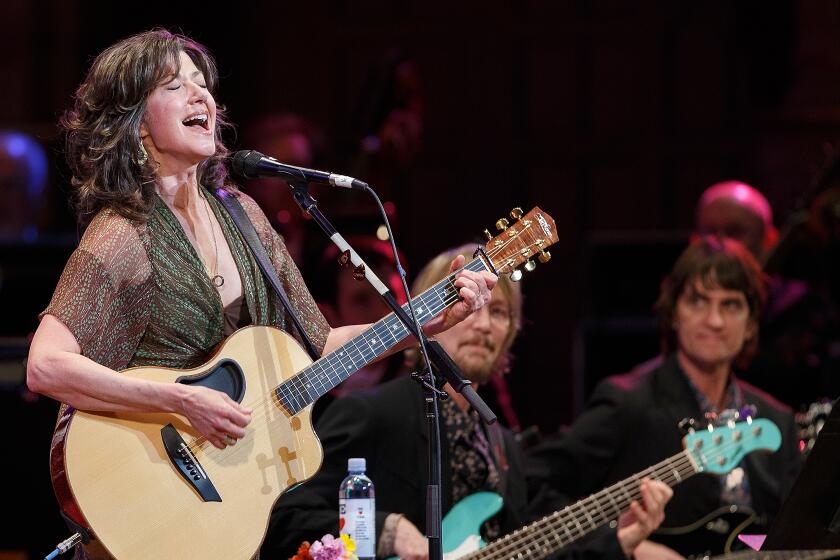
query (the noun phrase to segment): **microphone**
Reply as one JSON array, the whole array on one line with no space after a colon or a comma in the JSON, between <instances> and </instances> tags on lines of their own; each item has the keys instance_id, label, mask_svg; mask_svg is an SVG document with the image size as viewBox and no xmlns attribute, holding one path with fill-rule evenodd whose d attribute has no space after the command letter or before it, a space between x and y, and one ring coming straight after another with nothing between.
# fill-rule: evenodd
<instances>
[{"instance_id":1,"label":"microphone","mask_svg":"<svg viewBox=\"0 0 840 560\"><path fill-rule=\"evenodd\" d=\"M294 166L282 163L275 159L253 150L243 150L235 153L230 158L230 164L233 172L238 176L249 179L264 176L278 177L292 181L298 181L302 180L307 182L328 184L338 187L363 190L368 188L368 184L355 178L323 171Z\"/></svg>"}]
</instances>

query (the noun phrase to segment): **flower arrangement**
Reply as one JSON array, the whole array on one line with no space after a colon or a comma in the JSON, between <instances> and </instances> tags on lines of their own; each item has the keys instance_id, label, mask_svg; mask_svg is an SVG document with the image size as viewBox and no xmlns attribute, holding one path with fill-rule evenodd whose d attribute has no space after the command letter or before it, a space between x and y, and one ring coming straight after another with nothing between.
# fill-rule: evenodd
<instances>
[{"instance_id":1,"label":"flower arrangement","mask_svg":"<svg viewBox=\"0 0 840 560\"><path fill-rule=\"evenodd\" d=\"M308 541L304 541L300 546L297 552L290 560L359 560L354 550L356 549L354 541L348 535L343 534L337 539L328 534L322 537L320 541L317 540L310 544Z\"/></svg>"}]
</instances>

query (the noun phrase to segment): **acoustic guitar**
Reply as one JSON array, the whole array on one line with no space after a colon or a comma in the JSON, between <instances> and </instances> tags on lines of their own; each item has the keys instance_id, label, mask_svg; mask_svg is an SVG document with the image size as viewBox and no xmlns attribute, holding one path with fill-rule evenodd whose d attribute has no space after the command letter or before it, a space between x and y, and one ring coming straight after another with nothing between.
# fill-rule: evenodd
<instances>
[{"instance_id":1,"label":"acoustic guitar","mask_svg":"<svg viewBox=\"0 0 840 560\"><path fill-rule=\"evenodd\" d=\"M277 328L254 326L240 329L225 340L205 364L187 371L148 366L126 369L121 375L166 382L205 385L222 391L254 411L244 437L227 449L216 449L180 415L167 413L112 413L74 411L63 442L63 457L53 458L53 477L65 477L71 496L75 507L64 510L81 512L76 522L92 531L108 552L120 560L173 559L247 559L253 557L262 542L273 505L282 493L314 476L322 463L322 450L311 423L311 408L316 399L408 337L407 328L391 313L325 357L312 362L296 340ZM464 268L474 271L486 270L500 274L520 273L519 266L532 271L534 255L545 263L551 256L545 249L558 240L554 219L537 207L524 216L519 208L510 213L514 223L496 222L502 232L489 241ZM459 299L453 273L411 301L422 325Z\"/></svg>"}]
</instances>

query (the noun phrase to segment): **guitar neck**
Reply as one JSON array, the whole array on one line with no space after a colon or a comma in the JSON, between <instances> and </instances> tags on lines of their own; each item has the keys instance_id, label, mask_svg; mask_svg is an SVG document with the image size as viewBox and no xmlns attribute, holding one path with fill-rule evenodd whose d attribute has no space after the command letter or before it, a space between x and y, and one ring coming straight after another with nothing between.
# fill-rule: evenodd
<instances>
[{"instance_id":1,"label":"guitar neck","mask_svg":"<svg viewBox=\"0 0 840 560\"><path fill-rule=\"evenodd\" d=\"M407 327L392 313L391 313L328 355L319 359L293 377L276 387L274 391L279 401L291 414L295 414L329 391L361 368L383 355L406 338L409 334ZM427 323L445 309L459 300L458 289L454 286L455 272L411 300L414 311L421 326ZM474 271L491 270L482 258L476 258L463 268ZM410 316L408 303L401 307Z\"/></svg>"},{"instance_id":2,"label":"guitar neck","mask_svg":"<svg viewBox=\"0 0 840 560\"><path fill-rule=\"evenodd\" d=\"M640 483L643 477L661 481L672 487L700 471L687 451L683 451L649 468L511 533L490 543L485 547L462 558L467 559L501 559L510 558L520 554L524 557L538 558L547 556L587 535L604 524L615 521L630 506L631 502L640 498Z\"/></svg>"}]
</instances>

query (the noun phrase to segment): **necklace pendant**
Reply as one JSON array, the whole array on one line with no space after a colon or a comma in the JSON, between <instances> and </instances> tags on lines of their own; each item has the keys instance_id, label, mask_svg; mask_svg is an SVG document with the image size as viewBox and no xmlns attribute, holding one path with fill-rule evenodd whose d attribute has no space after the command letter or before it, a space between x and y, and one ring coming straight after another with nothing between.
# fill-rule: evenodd
<instances>
[{"instance_id":1,"label":"necklace pendant","mask_svg":"<svg viewBox=\"0 0 840 560\"><path fill-rule=\"evenodd\" d=\"M222 287L224 284L224 280L223 276L219 275L214 275L211 280L213 285L218 288Z\"/></svg>"}]
</instances>

